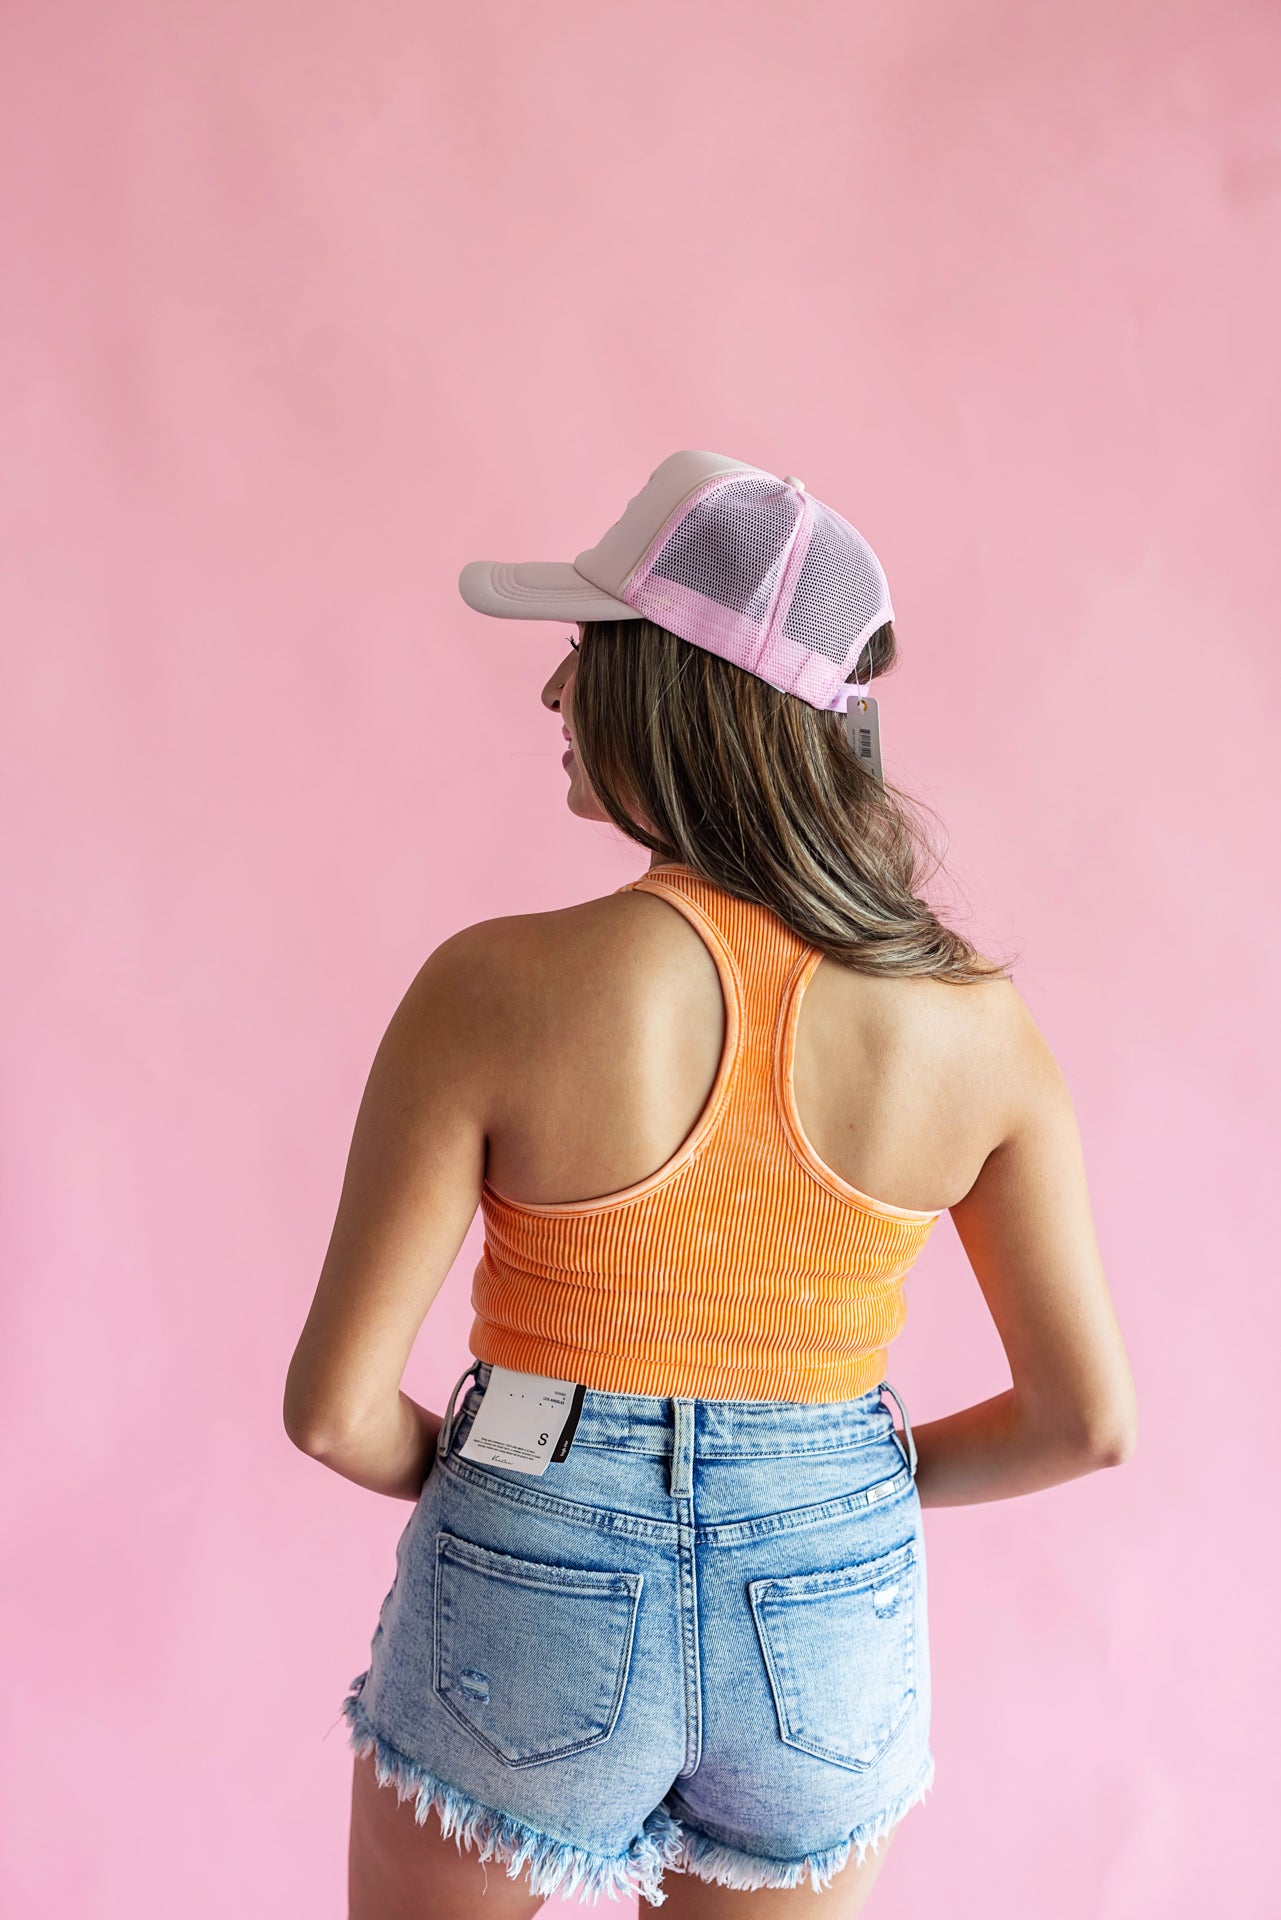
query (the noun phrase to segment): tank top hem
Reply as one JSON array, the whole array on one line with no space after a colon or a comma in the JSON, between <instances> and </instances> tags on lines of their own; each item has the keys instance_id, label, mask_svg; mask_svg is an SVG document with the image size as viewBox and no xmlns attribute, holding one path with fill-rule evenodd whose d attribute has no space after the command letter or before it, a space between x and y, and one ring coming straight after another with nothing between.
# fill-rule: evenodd
<instances>
[{"instance_id":1,"label":"tank top hem","mask_svg":"<svg viewBox=\"0 0 1281 1920\"><path fill-rule=\"evenodd\" d=\"M888 1349L840 1357L821 1367L802 1356L781 1356L766 1366L716 1361L675 1353L656 1360L573 1347L542 1338L504 1336L501 1330L483 1326L474 1330L469 1345L473 1358L494 1365L577 1383L598 1391L651 1397L730 1400L776 1400L809 1403L837 1403L857 1398L883 1381Z\"/></svg>"}]
</instances>

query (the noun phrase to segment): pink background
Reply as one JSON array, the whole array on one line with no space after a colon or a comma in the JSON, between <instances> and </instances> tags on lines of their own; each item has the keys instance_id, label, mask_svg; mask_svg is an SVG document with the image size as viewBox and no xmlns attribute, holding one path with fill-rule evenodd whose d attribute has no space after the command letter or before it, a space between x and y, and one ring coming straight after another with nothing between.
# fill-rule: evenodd
<instances>
[{"instance_id":1,"label":"pink background","mask_svg":"<svg viewBox=\"0 0 1281 1920\"><path fill-rule=\"evenodd\" d=\"M4 1548L6 1911L16 1916L341 1916L349 1767L338 1702L365 1657L407 1506L363 1493L293 1451L279 1421L283 1377L326 1247L357 1102L383 1025L425 955L461 924L598 895L641 871L646 855L566 812L558 726L537 703L563 630L484 621L455 592L466 559L568 557L595 540L667 452L702 446L799 476L868 532L889 571L906 659L883 701L891 770L940 810L964 913L987 943L1023 953L1018 979L1076 1090L1103 1248L1141 1394L1141 1443L1127 1467L1020 1501L929 1514L937 1788L908 1818L872 1903L879 1920L1168 1920L1270 1909L1277 1661L1275 1160L1276 670L1281 16L1244 0L767 5L166 4L8 7L0 157L4 218L0 763L10 911L4 941L4 1306L0 1406L10 1504ZM914 1276L891 1377L918 1423L1007 1386L1004 1355L946 1222ZM475 1228L416 1351L407 1383L438 1409L465 1360Z\"/></svg>"}]
</instances>

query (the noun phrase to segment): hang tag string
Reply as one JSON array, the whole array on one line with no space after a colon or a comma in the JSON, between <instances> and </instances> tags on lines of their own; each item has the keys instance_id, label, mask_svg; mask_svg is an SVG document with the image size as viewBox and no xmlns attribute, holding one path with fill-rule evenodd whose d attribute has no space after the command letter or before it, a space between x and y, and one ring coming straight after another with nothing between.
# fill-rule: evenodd
<instances>
[{"instance_id":1,"label":"hang tag string","mask_svg":"<svg viewBox=\"0 0 1281 1920\"><path fill-rule=\"evenodd\" d=\"M884 778L881 758L878 703L870 694L872 678L870 672L868 683L848 682L849 696L846 703L847 735L850 745L861 765L883 784Z\"/></svg>"},{"instance_id":2,"label":"hang tag string","mask_svg":"<svg viewBox=\"0 0 1281 1920\"><path fill-rule=\"evenodd\" d=\"M848 698L859 699L863 698L871 684L871 675L866 685L860 684L857 679L857 656L854 665L854 677L852 681L847 683L848 692L847 705L848 709ZM860 654L863 649L860 645Z\"/></svg>"}]
</instances>

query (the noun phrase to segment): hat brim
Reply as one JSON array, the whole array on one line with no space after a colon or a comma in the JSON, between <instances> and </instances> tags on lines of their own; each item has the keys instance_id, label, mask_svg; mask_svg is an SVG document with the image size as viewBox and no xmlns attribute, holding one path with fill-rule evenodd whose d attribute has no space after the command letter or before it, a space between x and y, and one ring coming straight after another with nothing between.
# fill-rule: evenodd
<instances>
[{"instance_id":1,"label":"hat brim","mask_svg":"<svg viewBox=\"0 0 1281 1920\"><path fill-rule=\"evenodd\" d=\"M474 561L462 567L458 582L460 594L467 604L483 614L504 618L553 621L579 621L642 618L638 611L586 580L569 562L535 562L517 563Z\"/></svg>"}]
</instances>

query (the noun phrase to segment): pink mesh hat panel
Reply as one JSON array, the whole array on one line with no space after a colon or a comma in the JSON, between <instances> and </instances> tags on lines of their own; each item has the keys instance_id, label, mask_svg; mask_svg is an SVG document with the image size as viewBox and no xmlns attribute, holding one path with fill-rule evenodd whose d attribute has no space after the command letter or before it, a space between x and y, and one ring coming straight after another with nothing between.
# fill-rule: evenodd
<instances>
[{"instance_id":1,"label":"pink mesh hat panel","mask_svg":"<svg viewBox=\"0 0 1281 1920\"><path fill-rule=\"evenodd\" d=\"M851 690L847 682L867 638L894 616L887 581L872 548L842 516L807 494L800 482L753 471L714 477L701 486L674 512L618 591L619 597L651 620L818 708L844 707Z\"/></svg>"},{"instance_id":2,"label":"pink mesh hat panel","mask_svg":"<svg viewBox=\"0 0 1281 1920\"><path fill-rule=\"evenodd\" d=\"M810 495L793 475L784 479L724 455L685 449L664 459L599 542L569 562L470 562L458 581L463 598L480 611L503 618L588 620L646 618L816 707L843 711L852 690L847 682L868 636L894 616L885 575L867 540L842 516Z\"/></svg>"}]
</instances>

